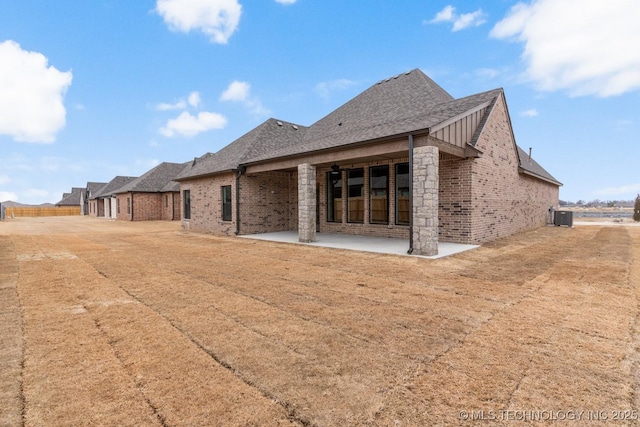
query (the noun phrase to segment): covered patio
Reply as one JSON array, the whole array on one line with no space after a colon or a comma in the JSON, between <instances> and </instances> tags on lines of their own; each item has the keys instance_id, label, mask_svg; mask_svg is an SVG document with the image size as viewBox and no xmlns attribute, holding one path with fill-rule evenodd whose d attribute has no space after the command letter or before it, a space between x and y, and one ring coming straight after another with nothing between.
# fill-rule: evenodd
<instances>
[{"instance_id":1,"label":"covered patio","mask_svg":"<svg viewBox=\"0 0 640 427\"><path fill-rule=\"evenodd\" d=\"M316 240L312 242L300 242L297 230L287 231L242 235L237 237L245 238L278 242L300 244L314 246L369 252L398 255L408 255L409 243L409 239L397 239L391 238L331 233L316 233ZM424 258L435 259L444 257L480 247L475 245L440 242L438 245L438 255L430 256L416 255Z\"/></svg>"}]
</instances>

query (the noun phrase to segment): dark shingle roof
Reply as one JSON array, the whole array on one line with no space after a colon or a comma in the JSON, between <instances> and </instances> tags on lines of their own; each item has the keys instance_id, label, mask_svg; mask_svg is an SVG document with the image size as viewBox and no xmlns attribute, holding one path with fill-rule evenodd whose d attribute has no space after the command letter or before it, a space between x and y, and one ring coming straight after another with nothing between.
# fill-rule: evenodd
<instances>
[{"instance_id":1,"label":"dark shingle roof","mask_svg":"<svg viewBox=\"0 0 640 427\"><path fill-rule=\"evenodd\" d=\"M82 188L77 188L73 187L71 193L64 193L62 198L55 206L79 206L81 201L81 193L85 190Z\"/></svg>"},{"instance_id":2,"label":"dark shingle roof","mask_svg":"<svg viewBox=\"0 0 640 427\"><path fill-rule=\"evenodd\" d=\"M108 183L96 192L96 194L92 195L92 199L109 197L116 193L116 191L128 183L137 178L135 177L116 176Z\"/></svg>"},{"instance_id":3,"label":"dark shingle roof","mask_svg":"<svg viewBox=\"0 0 640 427\"><path fill-rule=\"evenodd\" d=\"M306 127L271 118L214 154L209 154L195 159L177 176L178 180L191 177L204 176L225 171L232 171L237 169L239 165L246 163L256 157L269 157L271 153L280 148L299 145L307 129Z\"/></svg>"},{"instance_id":4,"label":"dark shingle roof","mask_svg":"<svg viewBox=\"0 0 640 427\"><path fill-rule=\"evenodd\" d=\"M114 193L141 192L156 192L179 191L179 184L172 181L185 167L187 163L175 163L163 162L139 177L132 180L114 191Z\"/></svg>"},{"instance_id":5,"label":"dark shingle roof","mask_svg":"<svg viewBox=\"0 0 640 427\"><path fill-rule=\"evenodd\" d=\"M87 190L90 197L93 197L99 190L107 185L107 183L93 182L87 182L86 190Z\"/></svg>"},{"instance_id":6,"label":"dark shingle roof","mask_svg":"<svg viewBox=\"0 0 640 427\"><path fill-rule=\"evenodd\" d=\"M420 70L415 70L378 82L348 102L307 128L302 126L270 119L214 154L209 154L197 159L183 170L176 179L180 180L235 170L241 165L298 155L365 142L374 141L430 129L467 113L493 104L504 91L500 88L461 98L455 99ZM521 170L539 178L558 184L560 183L535 162L525 164L520 160ZM471 142L475 144L477 134ZM518 147L519 158L523 158ZM484 115L482 125L488 115ZM480 125L477 132L482 131Z\"/></svg>"},{"instance_id":7,"label":"dark shingle roof","mask_svg":"<svg viewBox=\"0 0 640 427\"><path fill-rule=\"evenodd\" d=\"M309 127L302 142L297 145L282 147L248 159L249 162L254 162L338 147L356 143L375 140L427 129L449 119L472 109L498 96L503 90L498 89L458 99L455 99L420 70L416 69L380 82L379 82Z\"/></svg>"},{"instance_id":8,"label":"dark shingle roof","mask_svg":"<svg viewBox=\"0 0 640 427\"><path fill-rule=\"evenodd\" d=\"M548 172L523 150L521 147L517 146L518 152L519 162L519 166L523 171L525 173L550 182L559 185L563 185Z\"/></svg>"}]
</instances>

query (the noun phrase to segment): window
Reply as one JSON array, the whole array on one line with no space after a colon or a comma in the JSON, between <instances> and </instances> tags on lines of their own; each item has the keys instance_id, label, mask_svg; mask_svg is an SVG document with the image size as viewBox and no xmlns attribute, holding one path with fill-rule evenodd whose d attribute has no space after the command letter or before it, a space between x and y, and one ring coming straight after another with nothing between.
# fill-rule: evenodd
<instances>
[{"instance_id":1,"label":"window","mask_svg":"<svg viewBox=\"0 0 640 427\"><path fill-rule=\"evenodd\" d=\"M409 164L407 163L395 164L396 199L396 224L401 225L409 225L410 216L409 207L410 198L409 173Z\"/></svg>"},{"instance_id":2,"label":"window","mask_svg":"<svg viewBox=\"0 0 640 427\"><path fill-rule=\"evenodd\" d=\"M184 219L190 219L191 215L190 200L190 190L184 190L183 193L183 211L184 209L183 215Z\"/></svg>"},{"instance_id":3,"label":"window","mask_svg":"<svg viewBox=\"0 0 640 427\"><path fill-rule=\"evenodd\" d=\"M131 198L127 197L127 214L131 215Z\"/></svg>"},{"instance_id":4,"label":"window","mask_svg":"<svg viewBox=\"0 0 640 427\"><path fill-rule=\"evenodd\" d=\"M369 183L370 187L369 198L370 220L370 224L388 224L388 200L389 166L387 165L370 167L369 174Z\"/></svg>"},{"instance_id":5,"label":"window","mask_svg":"<svg viewBox=\"0 0 640 427\"><path fill-rule=\"evenodd\" d=\"M348 201L347 210L347 216L348 222L355 223L364 223L364 168L359 168L357 169L352 169L347 172Z\"/></svg>"},{"instance_id":6,"label":"window","mask_svg":"<svg viewBox=\"0 0 640 427\"><path fill-rule=\"evenodd\" d=\"M165 207L168 207L169 206L168 201L168 195L165 195Z\"/></svg>"},{"instance_id":7,"label":"window","mask_svg":"<svg viewBox=\"0 0 640 427\"><path fill-rule=\"evenodd\" d=\"M221 186L222 200L222 221L232 221L232 196L231 185L227 186Z\"/></svg>"},{"instance_id":8,"label":"window","mask_svg":"<svg viewBox=\"0 0 640 427\"><path fill-rule=\"evenodd\" d=\"M327 173L327 222L342 222L342 177L340 171L331 171Z\"/></svg>"},{"instance_id":9,"label":"window","mask_svg":"<svg viewBox=\"0 0 640 427\"><path fill-rule=\"evenodd\" d=\"M116 205L117 213L120 214L120 199L116 199Z\"/></svg>"}]
</instances>

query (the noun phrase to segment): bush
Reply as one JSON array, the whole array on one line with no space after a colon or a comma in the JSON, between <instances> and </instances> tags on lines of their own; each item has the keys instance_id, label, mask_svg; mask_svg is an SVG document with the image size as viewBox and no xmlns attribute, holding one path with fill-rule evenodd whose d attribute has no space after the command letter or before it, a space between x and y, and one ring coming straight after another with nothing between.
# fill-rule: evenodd
<instances>
[{"instance_id":1,"label":"bush","mask_svg":"<svg viewBox=\"0 0 640 427\"><path fill-rule=\"evenodd\" d=\"M640 222L640 193L635 200L633 216L634 221Z\"/></svg>"}]
</instances>

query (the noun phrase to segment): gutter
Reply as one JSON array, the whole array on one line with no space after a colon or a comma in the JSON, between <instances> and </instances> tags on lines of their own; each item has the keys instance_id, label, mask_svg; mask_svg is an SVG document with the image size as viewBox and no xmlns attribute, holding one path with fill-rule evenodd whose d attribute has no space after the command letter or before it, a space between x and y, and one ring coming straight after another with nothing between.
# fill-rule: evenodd
<instances>
[{"instance_id":1,"label":"gutter","mask_svg":"<svg viewBox=\"0 0 640 427\"><path fill-rule=\"evenodd\" d=\"M246 166L242 165L239 165L237 170L236 177L236 183L235 187L236 189L235 193L236 199L236 226L235 235L240 235L240 178L246 170Z\"/></svg>"},{"instance_id":2,"label":"gutter","mask_svg":"<svg viewBox=\"0 0 640 427\"><path fill-rule=\"evenodd\" d=\"M409 248L407 252L408 254L412 254L413 250L413 161L414 139L413 134L408 135L409 149L409 209L410 213L409 220Z\"/></svg>"}]
</instances>

